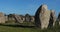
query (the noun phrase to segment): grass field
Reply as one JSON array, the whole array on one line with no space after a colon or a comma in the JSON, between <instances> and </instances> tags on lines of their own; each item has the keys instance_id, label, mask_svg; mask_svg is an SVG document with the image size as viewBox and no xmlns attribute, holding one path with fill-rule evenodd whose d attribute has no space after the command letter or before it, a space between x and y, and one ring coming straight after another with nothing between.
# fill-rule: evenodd
<instances>
[{"instance_id":1,"label":"grass field","mask_svg":"<svg viewBox=\"0 0 60 32\"><path fill-rule=\"evenodd\" d=\"M26 26L27 27L23 26L25 27L17 25L0 25L0 32L60 32L60 26L56 26L52 28L44 29L43 30L39 29L39 28Z\"/></svg>"}]
</instances>

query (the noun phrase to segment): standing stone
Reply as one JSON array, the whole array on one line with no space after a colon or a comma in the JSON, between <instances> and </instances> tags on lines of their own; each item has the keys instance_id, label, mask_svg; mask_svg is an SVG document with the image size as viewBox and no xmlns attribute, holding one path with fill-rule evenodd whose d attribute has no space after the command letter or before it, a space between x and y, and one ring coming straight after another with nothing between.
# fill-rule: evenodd
<instances>
[{"instance_id":1,"label":"standing stone","mask_svg":"<svg viewBox=\"0 0 60 32\"><path fill-rule=\"evenodd\" d=\"M59 12L57 20L59 23L60 26L60 14Z\"/></svg>"},{"instance_id":2,"label":"standing stone","mask_svg":"<svg viewBox=\"0 0 60 32\"><path fill-rule=\"evenodd\" d=\"M31 17L30 21L33 22L34 22L35 19L34 16L31 16Z\"/></svg>"},{"instance_id":3,"label":"standing stone","mask_svg":"<svg viewBox=\"0 0 60 32\"><path fill-rule=\"evenodd\" d=\"M21 15L20 16L23 23L25 20L25 16Z\"/></svg>"},{"instance_id":4,"label":"standing stone","mask_svg":"<svg viewBox=\"0 0 60 32\"><path fill-rule=\"evenodd\" d=\"M0 23L5 23L5 17L3 13L1 11L0 13Z\"/></svg>"},{"instance_id":5,"label":"standing stone","mask_svg":"<svg viewBox=\"0 0 60 32\"><path fill-rule=\"evenodd\" d=\"M13 14L9 14L8 16L8 20L11 21L11 20L15 21L15 20L13 16Z\"/></svg>"},{"instance_id":6,"label":"standing stone","mask_svg":"<svg viewBox=\"0 0 60 32\"><path fill-rule=\"evenodd\" d=\"M42 29L47 28L49 23L50 16L50 12L47 8L47 5L41 5L38 9L35 15L35 24L36 26L41 28Z\"/></svg>"},{"instance_id":7,"label":"standing stone","mask_svg":"<svg viewBox=\"0 0 60 32\"><path fill-rule=\"evenodd\" d=\"M14 17L13 18L13 14L6 15L9 17L6 18L9 20L5 22L7 23L15 23L16 21Z\"/></svg>"},{"instance_id":8,"label":"standing stone","mask_svg":"<svg viewBox=\"0 0 60 32\"><path fill-rule=\"evenodd\" d=\"M14 15L14 17L16 21L16 22L21 23L23 23L23 21L19 15Z\"/></svg>"},{"instance_id":9,"label":"standing stone","mask_svg":"<svg viewBox=\"0 0 60 32\"><path fill-rule=\"evenodd\" d=\"M25 15L25 20L26 22L30 22L30 18L32 17L28 14Z\"/></svg>"},{"instance_id":10,"label":"standing stone","mask_svg":"<svg viewBox=\"0 0 60 32\"><path fill-rule=\"evenodd\" d=\"M5 15L5 21L8 21L8 17L9 16Z\"/></svg>"},{"instance_id":11,"label":"standing stone","mask_svg":"<svg viewBox=\"0 0 60 32\"><path fill-rule=\"evenodd\" d=\"M50 16L49 27L51 27L55 25L56 20L55 11L54 10L50 10Z\"/></svg>"}]
</instances>

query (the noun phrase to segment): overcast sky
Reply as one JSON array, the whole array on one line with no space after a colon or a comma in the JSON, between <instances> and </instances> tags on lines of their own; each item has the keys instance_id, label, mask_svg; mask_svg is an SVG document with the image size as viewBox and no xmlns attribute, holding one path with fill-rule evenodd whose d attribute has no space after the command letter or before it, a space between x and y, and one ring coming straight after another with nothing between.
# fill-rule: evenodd
<instances>
[{"instance_id":1,"label":"overcast sky","mask_svg":"<svg viewBox=\"0 0 60 32\"><path fill-rule=\"evenodd\" d=\"M60 0L0 0L0 12L2 12L8 14L12 13L26 15L24 14L28 14L27 13L31 15L35 15L35 13L41 4L46 4L47 5L49 10L51 9L55 10L56 14L57 15L60 11Z\"/></svg>"}]
</instances>

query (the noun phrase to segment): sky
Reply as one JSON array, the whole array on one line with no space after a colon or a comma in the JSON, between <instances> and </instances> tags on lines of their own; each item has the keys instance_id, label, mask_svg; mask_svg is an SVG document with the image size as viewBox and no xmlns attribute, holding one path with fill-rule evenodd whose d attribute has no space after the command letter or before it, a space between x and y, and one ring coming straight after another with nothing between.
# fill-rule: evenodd
<instances>
[{"instance_id":1,"label":"sky","mask_svg":"<svg viewBox=\"0 0 60 32\"><path fill-rule=\"evenodd\" d=\"M35 14L37 10L42 4L46 4L47 5L49 10L51 9L55 11L57 16L60 11L60 0L0 0L0 12L2 12L8 14L14 14L12 13L16 14L20 14L24 15L28 13L28 14L32 15L36 15Z\"/></svg>"}]
</instances>

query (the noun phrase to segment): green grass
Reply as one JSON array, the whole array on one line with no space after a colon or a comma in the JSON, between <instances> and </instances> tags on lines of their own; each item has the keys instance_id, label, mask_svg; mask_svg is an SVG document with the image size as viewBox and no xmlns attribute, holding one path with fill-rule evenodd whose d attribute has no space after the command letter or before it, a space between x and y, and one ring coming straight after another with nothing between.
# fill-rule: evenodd
<instances>
[{"instance_id":1,"label":"green grass","mask_svg":"<svg viewBox=\"0 0 60 32\"><path fill-rule=\"evenodd\" d=\"M16 27L12 27L4 26L0 26L0 32L38 32L36 30L32 28L28 28Z\"/></svg>"},{"instance_id":2,"label":"green grass","mask_svg":"<svg viewBox=\"0 0 60 32\"><path fill-rule=\"evenodd\" d=\"M35 27L34 23L26 22L25 22L21 24L14 24L10 23L9 25L9 23L5 24L0 24L0 32L60 32L60 26L58 24L54 27L46 29L41 30L40 28ZM21 27L21 25L22 25L22 26ZM30 26L31 26L31 27L30 28Z\"/></svg>"},{"instance_id":3,"label":"green grass","mask_svg":"<svg viewBox=\"0 0 60 32\"><path fill-rule=\"evenodd\" d=\"M32 28L22 27L18 27L10 26L0 25L0 32L60 32L60 26L58 26L51 28L41 30L41 29L33 27Z\"/></svg>"}]
</instances>

